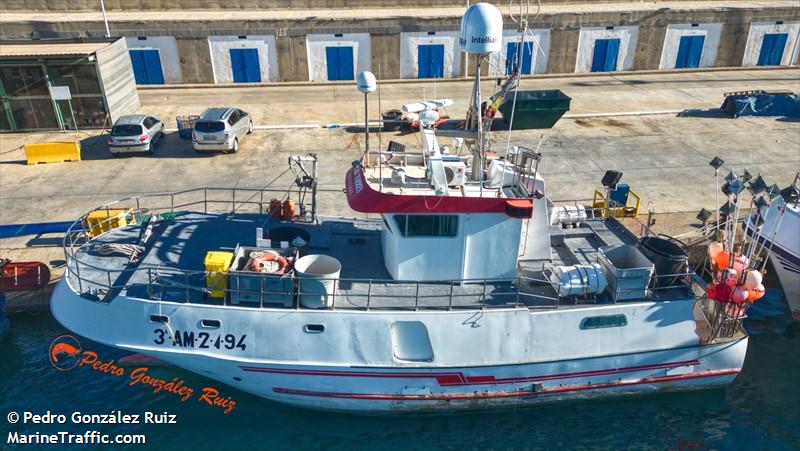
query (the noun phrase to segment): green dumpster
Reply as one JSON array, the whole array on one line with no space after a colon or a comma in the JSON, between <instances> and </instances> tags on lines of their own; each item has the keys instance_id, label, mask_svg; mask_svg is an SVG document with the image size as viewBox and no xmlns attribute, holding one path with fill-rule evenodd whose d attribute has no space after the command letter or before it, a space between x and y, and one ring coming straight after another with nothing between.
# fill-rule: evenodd
<instances>
[{"instance_id":1,"label":"green dumpster","mask_svg":"<svg viewBox=\"0 0 800 451\"><path fill-rule=\"evenodd\" d=\"M533 90L531 91L518 91L516 98L516 110L514 114L512 130L539 129L551 128L569 109L571 98L559 90ZM514 102L514 93L507 93L505 98L498 108L505 122L510 122Z\"/></svg>"}]
</instances>

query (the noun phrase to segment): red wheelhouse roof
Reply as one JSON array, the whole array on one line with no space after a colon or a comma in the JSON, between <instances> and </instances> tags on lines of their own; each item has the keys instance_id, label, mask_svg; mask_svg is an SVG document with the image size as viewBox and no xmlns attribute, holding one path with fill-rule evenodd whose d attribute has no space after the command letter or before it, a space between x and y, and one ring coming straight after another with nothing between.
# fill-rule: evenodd
<instances>
[{"instance_id":1,"label":"red wheelhouse roof","mask_svg":"<svg viewBox=\"0 0 800 451\"><path fill-rule=\"evenodd\" d=\"M387 193L374 190L367 181L362 167L358 165L350 169L347 173L345 183L348 204L353 210L364 213L504 213L511 217L520 218L531 218L533 210L533 199L525 198L474 197L423 195L411 195Z\"/></svg>"}]
</instances>

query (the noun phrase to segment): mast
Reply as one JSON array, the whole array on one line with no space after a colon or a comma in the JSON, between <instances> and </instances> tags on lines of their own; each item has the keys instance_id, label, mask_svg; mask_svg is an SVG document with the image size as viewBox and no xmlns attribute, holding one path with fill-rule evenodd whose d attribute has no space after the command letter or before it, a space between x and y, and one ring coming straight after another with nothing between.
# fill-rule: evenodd
<instances>
[{"instance_id":1,"label":"mast","mask_svg":"<svg viewBox=\"0 0 800 451\"><path fill-rule=\"evenodd\" d=\"M485 134L481 104L481 93L480 74L481 64L488 54L500 51L502 46L502 15L495 6L487 3L478 3L470 6L462 18L459 42L461 50L467 54L472 53L476 54L474 81L470 105L467 114L465 130L471 145L473 158L471 180L482 182L485 151Z\"/></svg>"}]
</instances>

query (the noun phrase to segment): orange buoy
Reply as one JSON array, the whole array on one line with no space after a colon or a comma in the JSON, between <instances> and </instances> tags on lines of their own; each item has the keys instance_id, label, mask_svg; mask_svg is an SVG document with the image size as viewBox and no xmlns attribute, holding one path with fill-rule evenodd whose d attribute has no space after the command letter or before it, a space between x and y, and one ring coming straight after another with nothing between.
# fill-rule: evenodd
<instances>
[{"instance_id":1,"label":"orange buoy","mask_svg":"<svg viewBox=\"0 0 800 451\"><path fill-rule=\"evenodd\" d=\"M752 289L748 290L748 294L747 301L752 302L756 301L763 297L765 293L765 289L763 284L759 284Z\"/></svg>"},{"instance_id":2,"label":"orange buoy","mask_svg":"<svg viewBox=\"0 0 800 451\"><path fill-rule=\"evenodd\" d=\"M730 252L724 251L719 252L714 260L715 265L720 269L728 267L730 262Z\"/></svg>"},{"instance_id":3,"label":"orange buoy","mask_svg":"<svg viewBox=\"0 0 800 451\"><path fill-rule=\"evenodd\" d=\"M295 203L290 199L288 199L283 202L282 206L282 210L281 219L290 221L294 219L295 213Z\"/></svg>"},{"instance_id":4,"label":"orange buoy","mask_svg":"<svg viewBox=\"0 0 800 451\"><path fill-rule=\"evenodd\" d=\"M281 201L277 199L271 199L269 205L269 217L278 219L282 217Z\"/></svg>"}]
</instances>

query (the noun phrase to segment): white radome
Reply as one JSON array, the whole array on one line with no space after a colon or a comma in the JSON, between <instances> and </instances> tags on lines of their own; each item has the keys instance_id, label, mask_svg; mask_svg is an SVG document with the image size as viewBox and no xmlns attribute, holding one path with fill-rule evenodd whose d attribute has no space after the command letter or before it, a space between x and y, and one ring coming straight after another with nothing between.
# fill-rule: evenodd
<instances>
[{"instance_id":1,"label":"white radome","mask_svg":"<svg viewBox=\"0 0 800 451\"><path fill-rule=\"evenodd\" d=\"M375 91L377 86L376 78L373 73L367 71L363 71L358 74L357 81L357 88L360 92L365 93L370 93Z\"/></svg>"},{"instance_id":2,"label":"white radome","mask_svg":"<svg viewBox=\"0 0 800 451\"><path fill-rule=\"evenodd\" d=\"M460 47L462 51L467 53L486 54L500 51L502 46L502 40L503 24L501 12L494 5L487 3L478 3L470 6L467 10L462 18L459 40Z\"/></svg>"}]
</instances>

